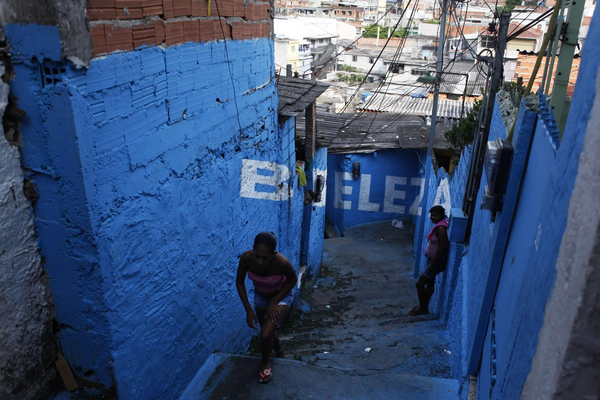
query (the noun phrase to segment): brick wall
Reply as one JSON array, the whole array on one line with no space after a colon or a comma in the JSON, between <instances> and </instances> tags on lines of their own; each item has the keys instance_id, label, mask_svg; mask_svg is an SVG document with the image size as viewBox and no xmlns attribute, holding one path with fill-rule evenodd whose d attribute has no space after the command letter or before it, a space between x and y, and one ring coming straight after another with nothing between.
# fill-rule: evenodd
<instances>
[{"instance_id":1,"label":"brick wall","mask_svg":"<svg viewBox=\"0 0 600 400\"><path fill-rule=\"evenodd\" d=\"M514 79L521 77L523 78L523 82L526 87L530 79L537 59L537 55L523 55L519 54L517 60ZM574 58L573 61L567 89L567 96L573 96L578 74L580 62L580 58ZM532 89L533 92L537 91L542 81L543 75L543 69L546 63L546 56L542 60L541 66L536 76L534 85ZM556 71L558 64L558 60L556 58L552 73L550 74L551 78L550 91L552 91Z\"/></svg>"},{"instance_id":2,"label":"brick wall","mask_svg":"<svg viewBox=\"0 0 600 400\"><path fill-rule=\"evenodd\" d=\"M207 0L89 0L87 12L90 23L90 31L94 47L93 55L96 56L117 51L128 51L144 46L154 46L164 44L171 46L186 42L205 42L215 40L241 40L266 37L271 36L271 7L269 2L250 2L246 3L242 0L226 0L210 1L210 8Z\"/></svg>"}]
</instances>

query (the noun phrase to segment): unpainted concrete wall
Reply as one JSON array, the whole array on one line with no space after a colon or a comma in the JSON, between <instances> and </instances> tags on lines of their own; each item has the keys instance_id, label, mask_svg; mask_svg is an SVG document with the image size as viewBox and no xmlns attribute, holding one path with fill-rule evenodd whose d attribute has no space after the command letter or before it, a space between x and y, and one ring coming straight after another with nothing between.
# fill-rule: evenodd
<instances>
[{"instance_id":1,"label":"unpainted concrete wall","mask_svg":"<svg viewBox=\"0 0 600 400\"><path fill-rule=\"evenodd\" d=\"M33 222L33 211L30 201L24 196L24 175L20 163L19 149L5 138L3 127L0 124L0 216L0 312L2 323L0 329L0 398L7 399L46 398L57 384L58 375L54 364L57 350L56 343L57 333L54 328L55 317L48 279L37 243ZM9 86L0 80L0 120L8 104ZM4 65L0 64L0 76L5 77L6 70Z\"/></svg>"},{"instance_id":2,"label":"unpainted concrete wall","mask_svg":"<svg viewBox=\"0 0 600 400\"><path fill-rule=\"evenodd\" d=\"M381 151L375 153L347 155L342 154L328 155L328 194L327 217L340 233L353 226L394 218L405 218L416 212L418 199L417 198L422 180L419 177L419 154L413 150L394 149ZM361 176L357 179L352 179L352 167L355 162L361 163Z\"/></svg>"}]
</instances>

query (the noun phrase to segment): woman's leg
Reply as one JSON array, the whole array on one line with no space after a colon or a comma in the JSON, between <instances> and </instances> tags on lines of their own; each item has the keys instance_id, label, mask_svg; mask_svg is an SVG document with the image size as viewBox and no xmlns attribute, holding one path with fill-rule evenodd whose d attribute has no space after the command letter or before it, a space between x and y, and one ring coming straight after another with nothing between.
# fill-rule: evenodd
<instances>
[{"instance_id":1,"label":"woman's leg","mask_svg":"<svg viewBox=\"0 0 600 400\"><path fill-rule=\"evenodd\" d=\"M435 281L428 278L421 274L418 280L415 285L416 286L419 302L419 306L412 308L408 313L411 315L420 315L428 313L428 307L431 296L432 297L435 286Z\"/></svg>"},{"instance_id":2,"label":"woman's leg","mask_svg":"<svg viewBox=\"0 0 600 400\"><path fill-rule=\"evenodd\" d=\"M257 317L261 326L260 338L261 344L261 352L262 356L261 365L261 370L268 368L270 368L270 357L273 350L275 350L278 354L282 349L282 345L275 331L276 326L270 319L266 318L267 312L267 308L256 307ZM285 316L289 310L288 306L279 305L279 309L280 315Z\"/></svg>"}]
</instances>

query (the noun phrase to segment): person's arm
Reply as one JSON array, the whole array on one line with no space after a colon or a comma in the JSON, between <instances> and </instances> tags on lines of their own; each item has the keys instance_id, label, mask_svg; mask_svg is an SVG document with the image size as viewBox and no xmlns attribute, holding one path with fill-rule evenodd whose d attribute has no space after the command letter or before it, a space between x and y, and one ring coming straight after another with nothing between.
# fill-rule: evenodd
<instances>
[{"instance_id":1,"label":"person's arm","mask_svg":"<svg viewBox=\"0 0 600 400\"><path fill-rule=\"evenodd\" d=\"M250 305L247 294L245 284L245 279L247 271L246 262L244 255L241 256L238 268L236 278L236 287L240 298L246 311L247 315L246 319L249 327L253 329L257 329L257 324L258 320L255 314Z\"/></svg>"},{"instance_id":2,"label":"person's arm","mask_svg":"<svg viewBox=\"0 0 600 400\"><path fill-rule=\"evenodd\" d=\"M430 264L435 265L442 260L446 251L448 247L448 243L447 228L444 226L439 226L435 229L434 233L438 240L438 248L436 254Z\"/></svg>"},{"instance_id":3,"label":"person's arm","mask_svg":"<svg viewBox=\"0 0 600 400\"><path fill-rule=\"evenodd\" d=\"M282 315L280 315L278 307L279 302L283 300L288 293L293 289L296 284L298 279L295 271L292 265L289 260L285 259L281 266L281 271L286 277L286 283L282 287L282 288L272 300L271 300L266 317L271 319L273 323L277 324L281 321Z\"/></svg>"}]
</instances>

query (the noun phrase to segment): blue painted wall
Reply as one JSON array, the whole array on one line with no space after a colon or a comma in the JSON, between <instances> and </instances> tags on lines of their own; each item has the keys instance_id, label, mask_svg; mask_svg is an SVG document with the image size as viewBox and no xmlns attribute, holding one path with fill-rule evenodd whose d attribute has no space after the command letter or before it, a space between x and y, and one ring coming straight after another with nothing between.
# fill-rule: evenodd
<instances>
[{"instance_id":1,"label":"blue painted wall","mask_svg":"<svg viewBox=\"0 0 600 400\"><path fill-rule=\"evenodd\" d=\"M24 165L41 191L36 208L40 244L51 279L58 317L62 323L61 344L75 372L105 385L115 384L121 398L172 398L182 391L212 351L239 351L246 347L251 334L244 321L244 313L233 283L240 253L250 248L255 235L262 230L277 232L280 251L298 267L303 196L293 172L295 157L293 126L277 123L277 98L273 72L273 43L267 39L189 44L166 48L150 48L93 59L88 69L75 69L69 64L56 62L58 82L42 88L39 69L48 65L28 58L26 49L15 50L16 76L10 86L27 115L22 124ZM29 25L29 34L44 39L41 27ZM7 30L8 38L16 45L22 43ZM53 40L39 40L48 47L58 46Z\"/></svg>"},{"instance_id":2,"label":"blue painted wall","mask_svg":"<svg viewBox=\"0 0 600 400\"><path fill-rule=\"evenodd\" d=\"M322 175L325 179L325 187L321 196L320 202L314 202L304 207L310 215L310 222L308 240L307 257L306 261L309 272L312 276L318 274L322 259L325 223L325 217L327 198L327 148L316 149L314 158L311 164L311 172L307 177L307 189L316 190L317 175Z\"/></svg>"},{"instance_id":3,"label":"blue painted wall","mask_svg":"<svg viewBox=\"0 0 600 400\"><path fill-rule=\"evenodd\" d=\"M335 226L339 233L353 226L394 218L403 218L411 215L411 209L416 209L416 201L421 182L419 175L419 152L412 150L393 149L367 154L346 155L342 154L328 156L328 198L326 214L327 219ZM358 161L361 165L361 176L357 179L351 178L352 164Z\"/></svg>"},{"instance_id":4,"label":"blue painted wall","mask_svg":"<svg viewBox=\"0 0 600 400\"><path fill-rule=\"evenodd\" d=\"M442 319L447 318L447 331L451 341L450 349L454 357L453 370L457 378L464 381L468 373L478 372L478 398L518 398L530 369L544 315L546 303L555 284L555 265L567 219L567 210L577 172L577 168L591 107L596 94L594 86L589 83L596 81L600 57L590 52L582 64L571 111L563 139L557 150L548 112L542 108L540 115L526 111L522 104L514 140L516 151L508 189L513 198L492 223L489 211L476 209L471 240L468 248L452 243L449 268L443 279L444 286L438 287L438 303ZM465 166L471 156L464 156L450 182L450 195L454 208L464 192ZM505 136L505 128L496 106L489 140ZM588 50L599 44L600 34L596 18L593 22L590 34L594 39ZM521 189L518 184L521 180L516 172L527 162L527 168ZM510 234L506 247L502 247L501 230L507 227ZM514 222L510 225L509 210L515 210ZM481 202L481 192L486 183L484 175L477 203ZM485 313L486 303L494 309L491 315ZM528 135L533 136L532 151L528 152L529 142ZM443 177L438 174L434 187L439 187ZM492 368L492 360L497 367L495 372ZM494 272L489 269L493 266L498 269ZM482 331L485 336L476 339ZM476 371L471 370L474 360ZM518 202L514 192L519 192ZM485 323L481 331L481 321Z\"/></svg>"},{"instance_id":5,"label":"blue painted wall","mask_svg":"<svg viewBox=\"0 0 600 400\"><path fill-rule=\"evenodd\" d=\"M554 155L553 139L549 134L552 130L547 113L542 110L536 133L534 145L541 150L531 156L530 161L545 165L547 178L543 191L545 201L537 204L539 219L534 224L536 236L533 243L529 240L530 250L522 274L522 282L515 304L524 305L515 307L511 322L510 341L507 347L510 351L505 354L507 361L507 368L498 383L498 389L495 393L495 398L514 398L519 396L531 367L532 359L536 351L539 333L542 326L546 304L555 284L563 284L555 281L556 273L555 266L567 221L569 203L578 171L579 158L583 147L587 125L591 115L591 108L597 95L595 84L600 66L600 55L594 49L600 45L600 11L596 9L589 31L571 107L564 134L559 147ZM506 286L512 285L514 281L507 278ZM517 295L507 290L506 296Z\"/></svg>"}]
</instances>

